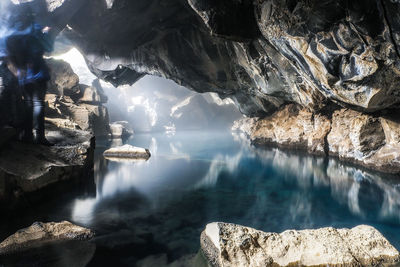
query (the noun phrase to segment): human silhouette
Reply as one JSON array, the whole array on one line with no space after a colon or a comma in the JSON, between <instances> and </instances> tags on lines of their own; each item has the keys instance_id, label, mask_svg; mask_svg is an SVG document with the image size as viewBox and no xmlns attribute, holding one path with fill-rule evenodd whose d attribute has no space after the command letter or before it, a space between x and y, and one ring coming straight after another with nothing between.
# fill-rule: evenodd
<instances>
[{"instance_id":1,"label":"human silhouette","mask_svg":"<svg viewBox=\"0 0 400 267\"><path fill-rule=\"evenodd\" d=\"M21 140L25 142L31 142L46 145L51 145L45 137L45 125L44 120L45 105L44 101L47 87L47 83L50 79L49 70L43 57L46 52L51 52L53 48L53 41L49 34L50 28L42 26L36 22L31 8L27 5L13 6L9 20L9 27L12 33L6 38L6 47L8 67L13 74L18 78L19 86L22 92L24 108L23 130Z\"/></svg>"}]
</instances>

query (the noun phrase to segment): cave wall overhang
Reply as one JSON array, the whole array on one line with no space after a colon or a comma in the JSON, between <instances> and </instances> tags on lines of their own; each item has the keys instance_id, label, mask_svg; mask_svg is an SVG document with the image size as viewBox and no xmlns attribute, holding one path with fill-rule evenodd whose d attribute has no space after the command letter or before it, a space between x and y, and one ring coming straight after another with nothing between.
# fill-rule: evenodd
<instances>
[{"instance_id":1,"label":"cave wall overhang","mask_svg":"<svg viewBox=\"0 0 400 267\"><path fill-rule=\"evenodd\" d=\"M52 1L37 0L33 3L46 3L47 7L41 17L45 21L60 28L68 25L63 32L84 54L89 67L95 75L116 85L133 83L146 74L162 76L198 92L216 91L220 96L234 99L243 113L252 116L272 113L284 104L295 103L315 111L319 111L335 104L366 112L372 112L398 108L400 101L400 5L397 1L381 0L310 0L255 0L215 0L116 0L112 1L96 0L81 1L77 0Z\"/></svg>"}]
</instances>

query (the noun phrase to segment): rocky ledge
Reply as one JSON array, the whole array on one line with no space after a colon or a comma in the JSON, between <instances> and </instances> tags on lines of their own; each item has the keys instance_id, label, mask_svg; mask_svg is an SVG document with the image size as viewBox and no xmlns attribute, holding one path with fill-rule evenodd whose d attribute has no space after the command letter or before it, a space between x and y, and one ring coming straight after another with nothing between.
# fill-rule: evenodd
<instances>
[{"instance_id":1,"label":"rocky ledge","mask_svg":"<svg viewBox=\"0 0 400 267\"><path fill-rule=\"evenodd\" d=\"M389 173L400 174L400 120L394 115L379 115L367 114L344 108L317 113L313 112L306 108L290 103L271 115L264 118L246 118L236 122L232 130L244 131L255 145L275 145L286 147L302 149L314 154L338 156L340 159L353 162L374 169Z\"/></svg>"},{"instance_id":2,"label":"rocky ledge","mask_svg":"<svg viewBox=\"0 0 400 267\"><path fill-rule=\"evenodd\" d=\"M379 266L400 263L400 254L376 229L370 226L362 225L349 229L324 228L313 230L288 230L282 233L269 233L238 225L225 223L212 223L207 225L201 236L201 249L211 266L250 266L254 267L261 266Z\"/></svg>"},{"instance_id":3,"label":"rocky ledge","mask_svg":"<svg viewBox=\"0 0 400 267\"><path fill-rule=\"evenodd\" d=\"M50 123L46 134L49 140L56 145L51 147L23 143L14 141L10 142L0 150L0 203L7 203L8 208L22 199L29 200L40 198L43 192L52 186L68 180L79 179L83 177L90 177L90 173L92 169L94 148L94 138L90 132L56 127Z\"/></svg>"}]
</instances>

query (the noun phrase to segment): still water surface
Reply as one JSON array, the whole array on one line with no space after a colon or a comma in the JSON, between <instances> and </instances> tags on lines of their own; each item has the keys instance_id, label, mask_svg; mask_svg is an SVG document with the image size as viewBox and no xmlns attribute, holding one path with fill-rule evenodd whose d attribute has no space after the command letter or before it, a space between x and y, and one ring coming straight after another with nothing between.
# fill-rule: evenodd
<instances>
[{"instance_id":1,"label":"still water surface","mask_svg":"<svg viewBox=\"0 0 400 267\"><path fill-rule=\"evenodd\" d=\"M400 250L400 179L368 171L327 158L309 156L302 153L284 151L274 148L252 148L244 138L228 133L204 133L190 132L167 136L163 134L140 134L126 141L132 145L149 148L153 156L148 161L130 162L114 162L103 159L102 152L109 146L104 142L99 142L96 151L95 176L96 192L90 195L79 195L60 204L58 208L45 211L48 220L66 219L95 230L98 234L94 241L97 249L89 266L185 266L190 265L199 249L199 235L208 222L221 221L235 223L267 231L279 232L289 229L315 228L328 226L339 227L351 227L361 224L373 225Z\"/></svg>"}]
</instances>

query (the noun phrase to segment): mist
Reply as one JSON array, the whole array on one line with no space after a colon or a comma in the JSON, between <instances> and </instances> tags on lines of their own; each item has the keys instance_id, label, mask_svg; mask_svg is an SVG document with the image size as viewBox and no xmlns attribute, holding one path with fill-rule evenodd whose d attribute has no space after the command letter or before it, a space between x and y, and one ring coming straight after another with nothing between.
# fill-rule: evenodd
<instances>
[{"instance_id":1,"label":"mist","mask_svg":"<svg viewBox=\"0 0 400 267\"><path fill-rule=\"evenodd\" d=\"M192 130L230 130L234 121L242 117L242 115L236 107L231 99L221 100L216 93L208 93L200 94L189 90L184 87L178 85L172 81L163 78L152 76L146 76L131 86L121 86L117 88L110 84L103 81L98 81L96 77L88 70L84 59L77 49L73 48L66 53L54 57L60 59L67 61L78 75L82 84L92 85L93 84L107 95L109 101L105 105L108 109L111 122L120 121L128 121L136 132L170 132Z\"/></svg>"}]
</instances>

